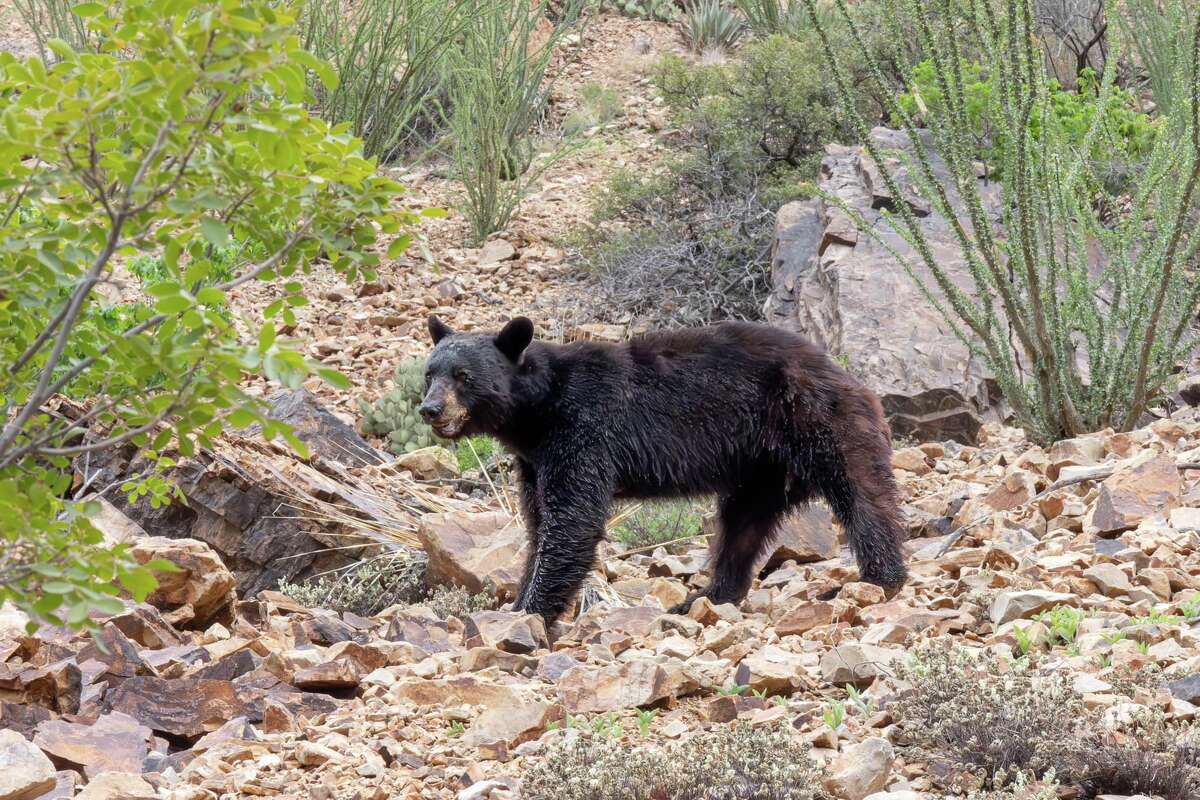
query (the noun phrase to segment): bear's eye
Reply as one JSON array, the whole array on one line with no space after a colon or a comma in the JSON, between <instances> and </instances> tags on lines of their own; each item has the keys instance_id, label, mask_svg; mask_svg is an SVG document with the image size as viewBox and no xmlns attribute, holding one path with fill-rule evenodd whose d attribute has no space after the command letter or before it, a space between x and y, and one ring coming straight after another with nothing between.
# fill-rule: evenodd
<instances>
[{"instance_id":1,"label":"bear's eye","mask_svg":"<svg viewBox=\"0 0 1200 800\"><path fill-rule=\"evenodd\" d=\"M454 372L454 378L459 381L464 383L469 382L469 374L466 370L460 369Z\"/></svg>"}]
</instances>

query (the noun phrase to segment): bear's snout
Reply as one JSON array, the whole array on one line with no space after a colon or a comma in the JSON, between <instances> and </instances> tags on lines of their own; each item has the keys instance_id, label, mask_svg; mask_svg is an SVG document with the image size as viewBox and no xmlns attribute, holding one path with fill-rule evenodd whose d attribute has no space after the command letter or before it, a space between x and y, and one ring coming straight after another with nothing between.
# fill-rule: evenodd
<instances>
[{"instance_id":1,"label":"bear's snout","mask_svg":"<svg viewBox=\"0 0 1200 800\"><path fill-rule=\"evenodd\" d=\"M441 416L444 409L442 404L430 401L429 399L426 399L419 408L418 412L422 418L427 423L431 423Z\"/></svg>"}]
</instances>

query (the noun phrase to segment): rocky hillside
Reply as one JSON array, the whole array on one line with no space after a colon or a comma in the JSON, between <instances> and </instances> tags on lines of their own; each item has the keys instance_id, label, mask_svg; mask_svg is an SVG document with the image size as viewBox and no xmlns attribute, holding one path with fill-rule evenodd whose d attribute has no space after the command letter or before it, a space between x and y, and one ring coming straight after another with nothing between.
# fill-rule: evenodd
<instances>
[{"instance_id":1,"label":"rocky hillside","mask_svg":"<svg viewBox=\"0 0 1200 800\"><path fill-rule=\"evenodd\" d=\"M986 426L981 447L931 443L897 451L894 464L906 498L912 580L895 599L856 579L852 560L822 508L792 522L742 607L696 604L687 618L663 612L703 579L703 541L682 549L624 553L610 544L584 595L585 608L547 630L540 619L497 610L442 616L423 604L394 606L370 618L302 606L273 590L241 600L234 576L205 543L143 537L138 557L168 557L184 567L144 604L101 620L95 638L44 629L28 635L10 618L0 631L0 797L179 798L266 796L309 798L520 798L523 778L541 785L571 752L564 740L633 753L678 746L726 731L792 731L811 752L813 789L843 800L963 797L979 783L970 747L951 753L915 721L911 707L932 703L911 661L931 641L942 654L962 646L982 659L976 690L1019 665L1065 685L1092 730L1121 739L1145 713L1167 726L1193 720L1200 697L1200 659L1195 622L1200 613L1200 423L1191 410L1132 433L1102 433L1041 449L1010 430ZM508 598L522 560L520 525L496 509L425 514L418 529L431 583L453 582ZM842 583L835 600L817 598Z\"/></svg>"}]
</instances>

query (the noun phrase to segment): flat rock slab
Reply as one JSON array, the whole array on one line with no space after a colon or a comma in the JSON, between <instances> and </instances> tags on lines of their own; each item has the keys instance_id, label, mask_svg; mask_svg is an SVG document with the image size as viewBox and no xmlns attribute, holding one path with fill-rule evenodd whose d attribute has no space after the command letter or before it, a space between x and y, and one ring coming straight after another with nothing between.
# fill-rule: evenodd
<instances>
[{"instance_id":1,"label":"flat rock slab","mask_svg":"<svg viewBox=\"0 0 1200 800\"><path fill-rule=\"evenodd\" d=\"M151 729L130 716L119 711L100 716L94 724L86 725L57 720L43 722L38 726L33 742L46 753L61 761L80 767L89 778L106 771L139 773L150 749Z\"/></svg>"}]
</instances>

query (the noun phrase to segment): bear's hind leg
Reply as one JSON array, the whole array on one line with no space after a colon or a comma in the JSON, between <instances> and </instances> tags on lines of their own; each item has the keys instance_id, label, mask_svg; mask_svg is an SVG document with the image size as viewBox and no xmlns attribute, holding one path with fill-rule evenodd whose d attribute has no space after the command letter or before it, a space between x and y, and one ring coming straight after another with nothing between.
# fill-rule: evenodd
<instances>
[{"instance_id":1,"label":"bear's hind leg","mask_svg":"<svg viewBox=\"0 0 1200 800\"><path fill-rule=\"evenodd\" d=\"M886 489L893 479L889 469L887 476L872 476L884 480L883 491L873 494L858 487L843 476L838 476L826 486L824 494L832 510L845 530L858 567L861 581L874 584L893 592L905 583L907 575L902 548L903 530L898 519L898 510L890 500L891 494Z\"/></svg>"},{"instance_id":2,"label":"bear's hind leg","mask_svg":"<svg viewBox=\"0 0 1200 800\"><path fill-rule=\"evenodd\" d=\"M753 569L762 551L771 539L786 508L784 497L770 497L761 492L750 491L724 497L719 500L720 537L714 552L711 582L706 588L687 597L684 602L670 609L670 613L686 614L694 601L700 597L707 597L713 604L740 603L747 595L754 578Z\"/></svg>"}]
</instances>

